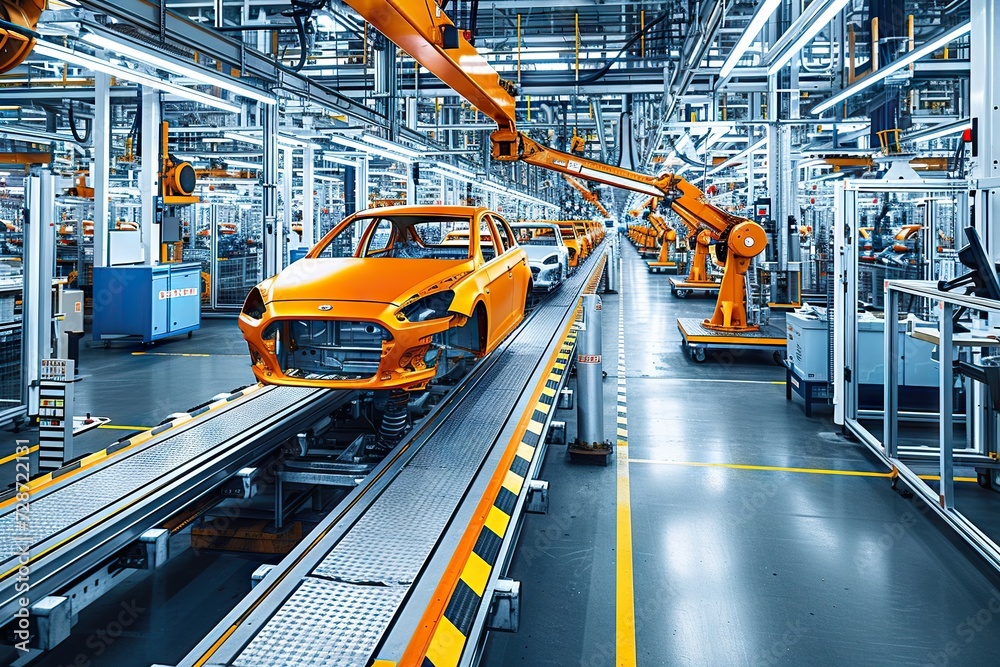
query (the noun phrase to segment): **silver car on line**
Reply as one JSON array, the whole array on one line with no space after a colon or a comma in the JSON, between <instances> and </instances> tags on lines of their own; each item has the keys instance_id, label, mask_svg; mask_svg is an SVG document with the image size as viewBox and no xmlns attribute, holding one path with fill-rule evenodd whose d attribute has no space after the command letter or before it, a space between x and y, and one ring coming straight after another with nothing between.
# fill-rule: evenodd
<instances>
[{"instance_id":1,"label":"silver car on line","mask_svg":"<svg viewBox=\"0 0 1000 667\"><path fill-rule=\"evenodd\" d=\"M550 291L561 284L569 274L569 252L563 240L558 225L538 222L540 223L523 223L511 225L519 244L526 252L535 290Z\"/></svg>"}]
</instances>

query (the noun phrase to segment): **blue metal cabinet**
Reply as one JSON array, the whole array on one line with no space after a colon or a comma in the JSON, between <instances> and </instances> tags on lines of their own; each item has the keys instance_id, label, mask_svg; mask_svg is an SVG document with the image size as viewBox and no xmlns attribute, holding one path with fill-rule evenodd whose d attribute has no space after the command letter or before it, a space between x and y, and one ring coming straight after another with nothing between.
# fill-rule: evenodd
<instances>
[{"instance_id":1,"label":"blue metal cabinet","mask_svg":"<svg viewBox=\"0 0 1000 667\"><path fill-rule=\"evenodd\" d=\"M173 297L167 300L169 317L169 330L173 333L197 329L200 325L200 307L201 267L200 263L184 265L172 265L169 278L169 288Z\"/></svg>"},{"instance_id":2,"label":"blue metal cabinet","mask_svg":"<svg viewBox=\"0 0 1000 667\"><path fill-rule=\"evenodd\" d=\"M163 338L191 332L200 327L200 263L148 266L94 267L93 340L101 340L105 336L137 336L147 343Z\"/></svg>"}]
</instances>

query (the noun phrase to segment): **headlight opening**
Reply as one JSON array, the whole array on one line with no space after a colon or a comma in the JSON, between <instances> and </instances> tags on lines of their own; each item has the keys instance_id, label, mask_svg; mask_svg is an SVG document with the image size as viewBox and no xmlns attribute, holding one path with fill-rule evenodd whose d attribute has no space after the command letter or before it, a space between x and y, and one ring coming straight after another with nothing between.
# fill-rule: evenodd
<instances>
[{"instance_id":1,"label":"headlight opening","mask_svg":"<svg viewBox=\"0 0 1000 667\"><path fill-rule=\"evenodd\" d=\"M409 322L419 322L452 316L449 310L455 296L454 290L443 290L426 296L402 308L400 312Z\"/></svg>"}]
</instances>

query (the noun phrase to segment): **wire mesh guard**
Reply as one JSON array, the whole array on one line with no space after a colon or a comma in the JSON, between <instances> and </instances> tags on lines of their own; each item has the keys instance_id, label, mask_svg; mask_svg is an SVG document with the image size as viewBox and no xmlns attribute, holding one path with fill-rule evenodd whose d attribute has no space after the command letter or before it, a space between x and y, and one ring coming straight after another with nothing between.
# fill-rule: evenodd
<instances>
[{"instance_id":1,"label":"wire mesh guard","mask_svg":"<svg viewBox=\"0 0 1000 667\"><path fill-rule=\"evenodd\" d=\"M216 279L217 296L216 301L216 306L241 306L245 299L250 289L262 280L262 258L260 254L256 253L247 256L223 257L218 258L216 265L217 274Z\"/></svg>"},{"instance_id":2,"label":"wire mesh guard","mask_svg":"<svg viewBox=\"0 0 1000 667\"><path fill-rule=\"evenodd\" d=\"M0 330L0 412L19 407L23 403L22 396L21 365L22 345L22 332L20 326Z\"/></svg>"}]
</instances>

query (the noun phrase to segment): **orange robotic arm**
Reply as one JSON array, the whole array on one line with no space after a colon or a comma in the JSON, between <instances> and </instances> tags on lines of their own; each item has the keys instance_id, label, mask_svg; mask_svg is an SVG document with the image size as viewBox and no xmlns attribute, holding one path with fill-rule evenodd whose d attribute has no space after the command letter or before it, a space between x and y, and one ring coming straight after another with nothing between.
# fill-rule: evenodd
<instances>
[{"instance_id":1,"label":"orange robotic arm","mask_svg":"<svg viewBox=\"0 0 1000 667\"><path fill-rule=\"evenodd\" d=\"M728 214L707 202L700 190L682 179L668 175L653 177L548 148L516 130L514 86L503 79L463 36L434 0L344 0L366 20L464 98L497 123L498 127L491 135L491 155L497 161L521 161L566 175L608 184L655 197L664 197L692 230L699 230L698 239L714 240L722 246L721 259L726 264L715 315L705 326L730 331L745 331L755 329L746 322L746 297L743 278L753 258L765 249L767 239L763 228L751 221Z\"/></svg>"},{"instance_id":2,"label":"orange robotic arm","mask_svg":"<svg viewBox=\"0 0 1000 667\"><path fill-rule=\"evenodd\" d=\"M575 178L566 174L563 174L564 179L575 189L579 192L586 201L595 207L602 216L606 218L610 217L609 213L599 200L598 196Z\"/></svg>"},{"instance_id":3,"label":"orange robotic arm","mask_svg":"<svg viewBox=\"0 0 1000 667\"><path fill-rule=\"evenodd\" d=\"M373 26L475 107L498 123L499 127L514 132L515 101L512 95L513 85L503 79L463 36L453 22L433 0L344 0Z\"/></svg>"},{"instance_id":4,"label":"orange robotic arm","mask_svg":"<svg viewBox=\"0 0 1000 667\"><path fill-rule=\"evenodd\" d=\"M651 227L655 230L656 238L659 248L657 262L664 264L668 262L668 255L670 244L676 242L677 234L675 230L667 224L663 217L656 213L651 213L648 218Z\"/></svg>"},{"instance_id":5,"label":"orange robotic arm","mask_svg":"<svg viewBox=\"0 0 1000 667\"><path fill-rule=\"evenodd\" d=\"M893 251L901 253L912 249L905 244L909 240L914 238L923 228L921 224L909 224L903 226L894 238Z\"/></svg>"},{"instance_id":6,"label":"orange robotic arm","mask_svg":"<svg viewBox=\"0 0 1000 667\"><path fill-rule=\"evenodd\" d=\"M35 45L37 36L35 32L40 14L45 8L46 0L0 0L0 19L12 25L0 27L0 73L4 73L14 68L26 59Z\"/></svg>"}]
</instances>

